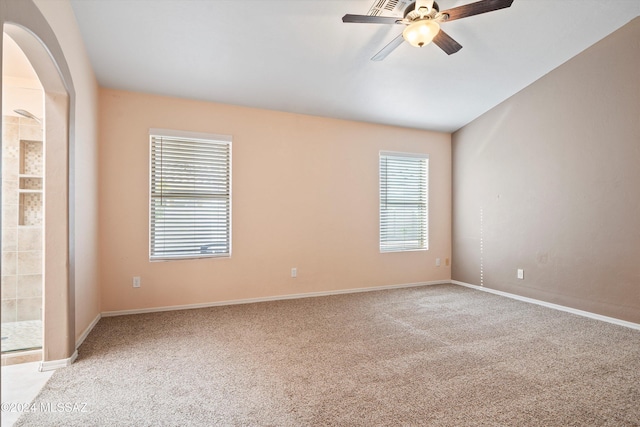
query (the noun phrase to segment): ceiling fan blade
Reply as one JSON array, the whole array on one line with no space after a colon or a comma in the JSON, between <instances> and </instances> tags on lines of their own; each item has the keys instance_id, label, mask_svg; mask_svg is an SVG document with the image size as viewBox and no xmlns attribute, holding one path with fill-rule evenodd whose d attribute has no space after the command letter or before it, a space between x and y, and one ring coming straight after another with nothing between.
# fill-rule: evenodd
<instances>
[{"instance_id":1,"label":"ceiling fan blade","mask_svg":"<svg viewBox=\"0 0 640 427\"><path fill-rule=\"evenodd\" d=\"M396 17L375 16L365 15L360 15L346 14L342 19L343 23L363 23L386 24L395 24L400 20Z\"/></svg>"},{"instance_id":2,"label":"ceiling fan blade","mask_svg":"<svg viewBox=\"0 0 640 427\"><path fill-rule=\"evenodd\" d=\"M443 11L440 13L450 15L446 22L497 10L510 7L514 0L482 0L477 2L457 7Z\"/></svg>"},{"instance_id":3,"label":"ceiling fan blade","mask_svg":"<svg viewBox=\"0 0 640 427\"><path fill-rule=\"evenodd\" d=\"M440 30L433 40L432 42L442 49L446 53L449 55L453 54L459 51L462 47L461 45L441 29Z\"/></svg>"},{"instance_id":4,"label":"ceiling fan blade","mask_svg":"<svg viewBox=\"0 0 640 427\"><path fill-rule=\"evenodd\" d=\"M370 59L373 61L381 61L385 58L394 50L405 41L404 40L402 33L389 43L375 55Z\"/></svg>"}]
</instances>

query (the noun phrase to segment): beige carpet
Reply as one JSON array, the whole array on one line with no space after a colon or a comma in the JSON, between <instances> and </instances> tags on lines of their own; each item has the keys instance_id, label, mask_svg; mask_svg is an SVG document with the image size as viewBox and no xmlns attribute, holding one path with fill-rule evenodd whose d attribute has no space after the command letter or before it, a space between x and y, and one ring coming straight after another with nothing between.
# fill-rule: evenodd
<instances>
[{"instance_id":1,"label":"beige carpet","mask_svg":"<svg viewBox=\"0 0 640 427\"><path fill-rule=\"evenodd\" d=\"M457 286L441 285L426 287L102 319L79 350L79 359L70 367L57 371L35 401L35 408L68 404L69 411L27 413L17 422L19 426L205 426L218 425L249 426L377 426L382 425L479 426L640 426L640 332Z\"/></svg>"}]
</instances>

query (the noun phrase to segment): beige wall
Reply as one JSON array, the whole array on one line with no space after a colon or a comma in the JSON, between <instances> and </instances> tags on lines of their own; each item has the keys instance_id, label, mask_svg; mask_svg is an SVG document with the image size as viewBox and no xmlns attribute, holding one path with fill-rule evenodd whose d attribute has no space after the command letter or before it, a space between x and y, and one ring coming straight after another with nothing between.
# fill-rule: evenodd
<instances>
[{"instance_id":1,"label":"beige wall","mask_svg":"<svg viewBox=\"0 0 640 427\"><path fill-rule=\"evenodd\" d=\"M450 254L450 135L446 134L398 128L118 91L100 89L100 219L102 310L109 311L201 303L450 279L450 270L443 263ZM148 245L149 127L233 135L232 255L231 259L209 259L157 262L148 262ZM422 252L379 254L378 237L378 150L428 153L430 157L430 251ZM142 276L142 286L138 290L132 287L132 276ZM442 267L435 268L435 257L444 258ZM290 278L291 267L298 268L298 278Z\"/></svg>"},{"instance_id":2,"label":"beige wall","mask_svg":"<svg viewBox=\"0 0 640 427\"><path fill-rule=\"evenodd\" d=\"M73 217L74 230L71 244L76 258L71 271L75 285L75 329L76 339L81 335L100 312L100 303L98 261L98 162L97 158L98 92L97 82L86 52L72 8L68 0L35 0L36 4L55 33L69 67L75 90L75 118L71 132L74 144L73 149L71 184L74 189L75 208L70 213Z\"/></svg>"},{"instance_id":3,"label":"beige wall","mask_svg":"<svg viewBox=\"0 0 640 427\"><path fill-rule=\"evenodd\" d=\"M564 305L634 322L640 322L640 54L640 17L572 59L453 135L453 279ZM525 280L516 279L516 268L525 269Z\"/></svg>"}]
</instances>

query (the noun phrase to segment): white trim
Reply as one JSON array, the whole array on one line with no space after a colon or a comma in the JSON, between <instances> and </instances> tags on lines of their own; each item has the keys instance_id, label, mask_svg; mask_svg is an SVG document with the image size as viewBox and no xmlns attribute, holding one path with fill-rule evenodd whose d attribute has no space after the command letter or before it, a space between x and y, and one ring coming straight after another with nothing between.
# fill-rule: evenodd
<instances>
[{"instance_id":1,"label":"white trim","mask_svg":"<svg viewBox=\"0 0 640 427\"><path fill-rule=\"evenodd\" d=\"M101 318L102 316L100 312L77 339L75 348L78 349L90 333Z\"/></svg>"},{"instance_id":2,"label":"white trim","mask_svg":"<svg viewBox=\"0 0 640 427\"><path fill-rule=\"evenodd\" d=\"M49 371L70 366L77 358L78 354L77 349L70 358L48 361L44 361L40 362L40 365L37 371L42 372Z\"/></svg>"},{"instance_id":3,"label":"white trim","mask_svg":"<svg viewBox=\"0 0 640 427\"><path fill-rule=\"evenodd\" d=\"M637 330L640 330L640 324L635 323L597 314L569 307L551 303L535 299L517 295L481 286L473 285L468 283L452 280L451 279L451 284L457 285L498 295L517 300L538 305L557 310L562 311L581 316L622 326Z\"/></svg>"},{"instance_id":4,"label":"white trim","mask_svg":"<svg viewBox=\"0 0 640 427\"><path fill-rule=\"evenodd\" d=\"M193 309L233 305L295 299L336 295L366 292L395 289L445 284L450 284L450 280L443 280L441 281L433 281L394 285L387 285L375 287L358 288L339 290L313 292L307 293L283 295L268 297L254 298L231 300L198 304L192 304L171 306L157 307L142 309L123 310L102 312L102 317L108 317L137 314L170 311Z\"/></svg>"},{"instance_id":5,"label":"white trim","mask_svg":"<svg viewBox=\"0 0 640 427\"><path fill-rule=\"evenodd\" d=\"M429 159L429 155L428 153L424 153L406 152L394 151L380 150L379 153L379 157L382 156L393 156L409 158L414 158Z\"/></svg>"},{"instance_id":6,"label":"white trim","mask_svg":"<svg viewBox=\"0 0 640 427\"><path fill-rule=\"evenodd\" d=\"M232 142L232 135L213 134L207 133L178 130L154 128L149 128L149 136L160 136L176 138L184 138L209 141L207 140L213 140L227 142Z\"/></svg>"}]
</instances>

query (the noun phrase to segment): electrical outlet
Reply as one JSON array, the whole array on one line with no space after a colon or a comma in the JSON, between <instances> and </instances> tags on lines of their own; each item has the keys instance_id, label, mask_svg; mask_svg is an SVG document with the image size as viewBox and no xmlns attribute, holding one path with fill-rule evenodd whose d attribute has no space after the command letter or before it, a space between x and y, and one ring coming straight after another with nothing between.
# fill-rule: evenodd
<instances>
[{"instance_id":1,"label":"electrical outlet","mask_svg":"<svg viewBox=\"0 0 640 427\"><path fill-rule=\"evenodd\" d=\"M435 263L436 267L440 267L441 265L441 260L440 258L436 258Z\"/></svg>"},{"instance_id":2,"label":"electrical outlet","mask_svg":"<svg viewBox=\"0 0 640 427\"><path fill-rule=\"evenodd\" d=\"M517 269L517 278L523 280L524 278L524 270L522 269Z\"/></svg>"},{"instance_id":3,"label":"electrical outlet","mask_svg":"<svg viewBox=\"0 0 640 427\"><path fill-rule=\"evenodd\" d=\"M292 278L296 278L297 276L297 268L291 268L291 276Z\"/></svg>"},{"instance_id":4,"label":"electrical outlet","mask_svg":"<svg viewBox=\"0 0 640 427\"><path fill-rule=\"evenodd\" d=\"M134 278L133 276L133 287L136 288L140 288L141 286L141 278L139 276L135 276Z\"/></svg>"}]
</instances>

